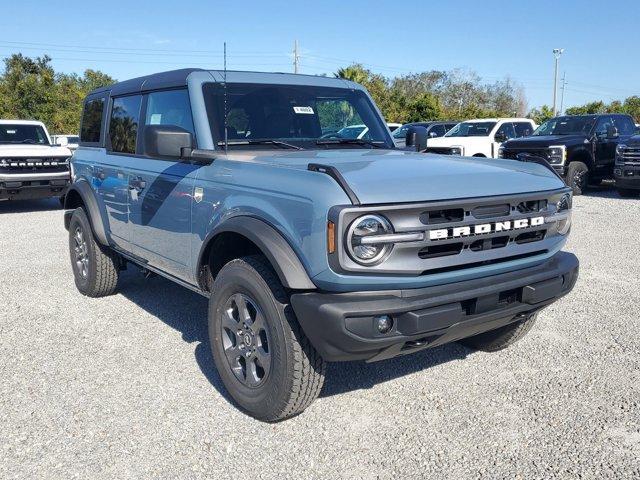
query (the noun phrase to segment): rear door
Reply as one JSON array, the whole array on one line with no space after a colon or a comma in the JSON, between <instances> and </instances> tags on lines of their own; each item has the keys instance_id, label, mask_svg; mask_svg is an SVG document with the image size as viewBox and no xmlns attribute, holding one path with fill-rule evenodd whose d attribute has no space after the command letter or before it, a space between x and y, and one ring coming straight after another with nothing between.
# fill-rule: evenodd
<instances>
[{"instance_id":1,"label":"rear door","mask_svg":"<svg viewBox=\"0 0 640 480\"><path fill-rule=\"evenodd\" d=\"M139 142L139 123L142 95L130 95L112 98L109 116L108 133L106 141L106 151L102 163L94 165L94 184L104 206L112 240L123 249L130 251L131 233L129 213L129 176L128 171L134 161Z\"/></svg>"},{"instance_id":2,"label":"rear door","mask_svg":"<svg viewBox=\"0 0 640 480\"><path fill-rule=\"evenodd\" d=\"M143 141L135 165L130 171L130 211L133 234L132 240L135 254L147 260L152 264L167 272L184 279L189 279L191 275L189 267L190 261L191 209L196 171L200 167L176 158L154 158L146 152ZM145 126L154 125L169 125L181 127L195 135L189 97L186 89L163 90L145 94L141 124L143 139Z\"/></svg>"}]
</instances>

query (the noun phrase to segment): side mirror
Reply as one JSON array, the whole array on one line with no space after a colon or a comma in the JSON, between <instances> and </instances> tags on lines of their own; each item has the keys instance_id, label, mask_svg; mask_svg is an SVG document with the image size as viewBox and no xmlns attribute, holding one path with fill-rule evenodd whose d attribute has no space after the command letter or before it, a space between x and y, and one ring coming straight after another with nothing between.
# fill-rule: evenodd
<instances>
[{"instance_id":1,"label":"side mirror","mask_svg":"<svg viewBox=\"0 0 640 480\"><path fill-rule=\"evenodd\" d=\"M193 145L193 137L192 133L180 127L172 125L150 125L144 127L144 151L147 156L155 157L184 158L190 156Z\"/></svg>"},{"instance_id":2,"label":"side mirror","mask_svg":"<svg viewBox=\"0 0 640 480\"><path fill-rule=\"evenodd\" d=\"M406 140L406 147L414 147L416 151L424 151L427 147L427 142L428 136L426 128L421 126L410 126L407 131Z\"/></svg>"},{"instance_id":3,"label":"side mirror","mask_svg":"<svg viewBox=\"0 0 640 480\"><path fill-rule=\"evenodd\" d=\"M64 147L68 145L68 138L66 137L60 137L56 139L57 145L62 146Z\"/></svg>"},{"instance_id":4,"label":"side mirror","mask_svg":"<svg viewBox=\"0 0 640 480\"><path fill-rule=\"evenodd\" d=\"M498 143L502 143L506 141L507 139L507 137L505 133L503 132L497 132L494 137L495 142Z\"/></svg>"},{"instance_id":5,"label":"side mirror","mask_svg":"<svg viewBox=\"0 0 640 480\"><path fill-rule=\"evenodd\" d=\"M429 137L432 138L438 137L438 133L433 131L431 132L429 132Z\"/></svg>"},{"instance_id":6,"label":"side mirror","mask_svg":"<svg viewBox=\"0 0 640 480\"><path fill-rule=\"evenodd\" d=\"M607 131L606 133L607 139L613 139L618 137L619 136L618 129L614 126L609 126L608 128L607 126Z\"/></svg>"}]
</instances>

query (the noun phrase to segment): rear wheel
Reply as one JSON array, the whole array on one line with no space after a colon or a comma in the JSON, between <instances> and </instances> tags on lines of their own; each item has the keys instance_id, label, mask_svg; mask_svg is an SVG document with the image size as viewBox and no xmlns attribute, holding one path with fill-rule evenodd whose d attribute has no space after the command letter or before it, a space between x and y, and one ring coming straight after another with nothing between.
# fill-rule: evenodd
<instances>
[{"instance_id":1,"label":"rear wheel","mask_svg":"<svg viewBox=\"0 0 640 480\"><path fill-rule=\"evenodd\" d=\"M282 420L295 415L307 408L319 394L323 384L325 372L325 362L306 338L289 304L287 295L278 278L265 258L261 256L249 256L228 262L216 276L210 300L208 317L210 342L216 367L227 390L240 407L257 419L270 422Z\"/></svg>"},{"instance_id":2,"label":"rear wheel","mask_svg":"<svg viewBox=\"0 0 640 480\"><path fill-rule=\"evenodd\" d=\"M619 195L624 198L635 198L639 196L640 196L640 190L617 188Z\"/></svg>"},{"instance_id":3,"label":"rear wheel","mask_svg":"<svg viewBox=\"0 0 640 480\"><path fill-rule=\"evenodd\" d=\"M524 319L506 326L458 341L467 347L488 352L495 352L507 348L522 338L530 331L534 324L537 316L534 314Z\"/></svg>"},{"instance_id":4,"label":"rear wheel","mask_svg":"<svg viewBox=\"0 0 640 480\"><path fill-rule=\"evenodd\" d=\"M83 294L90 297L100 297L110 295L115 291L118 279L120 261L118 255L110 249L99 244L94 238L90 223L84 209L80 207L75 210L71 218L69 226L69 242L70 256L75 283L79 291Z\"/></svg>"},{"instance_id":5,"label":"rear wheel","mask_svg":"<svg viewBox=\"0 0 640 480\"><path fill-rule=\"evenodd\" d=\"M568 169L567 168L566 181L567 185L572 188L574 195L582 195L586 190L589 179L589 168L584 162L575 161L570 163Z\"/></svg>"}]
</instances>

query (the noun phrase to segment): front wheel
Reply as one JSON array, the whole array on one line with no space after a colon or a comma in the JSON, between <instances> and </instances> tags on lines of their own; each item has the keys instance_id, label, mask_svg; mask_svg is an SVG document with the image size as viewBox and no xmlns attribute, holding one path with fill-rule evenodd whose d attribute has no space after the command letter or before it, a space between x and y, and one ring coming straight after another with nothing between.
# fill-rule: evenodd
<instances>
[{"instance_id":1,"label":"front wheel","mask_svg":"<svg viewBox=\"0 0 640 480\"><path fill-rule=\"evenodd\" d=\"M231 261L222 268L215 280L208 311L209 338L216 367L227 390L240 407L259 420L271 422L286 419L303 411L318 397L324 381L325 362L306 338L288 302L288 297L277 276L263 256L249 256Z\"/></svg>"},{"instance_id":2,"label":"front wheel","mask_svg":"<svg viewBox=\"0 0 640 480\"><path fill-rule=\"evenodd\" d=\"M589 169L587 165L582 162L575 161L570 163L568 169L567 168L566 181L567 185L572 188L574 195L582 195L586 190L589 179Z\"/></svg>"},{"instance_id":3,"label":"front wheel","mask_svg":"<svg viewBox=\"0 0 640 480\"><path fill-rule=\"evenodd\" d=\"M500 328L460 340L460 343L470 348L490 352L495 352L507 348L525 336L532 328L536 320L536 313L517 322L504 326Z\"/></svg>"}]
</instances>

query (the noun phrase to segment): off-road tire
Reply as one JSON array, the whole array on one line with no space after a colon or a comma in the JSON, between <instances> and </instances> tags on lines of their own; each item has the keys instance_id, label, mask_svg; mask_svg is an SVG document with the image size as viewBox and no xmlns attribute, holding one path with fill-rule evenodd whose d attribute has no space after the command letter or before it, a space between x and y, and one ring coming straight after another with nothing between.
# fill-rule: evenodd
<instances>
[{"instance_id":1,"label":"off-road tire","mask_svg":"<svg viewBox=\"0 0 640 480\"><path fill-rule=\"evenodd\" d=\"M584 162L574 161L569 164L566 175L566 182L569 187L571 187L575 196L581 195L586 192L587 187L589 183L589 168Z\"/></svg>"},{"instance_id":2,"label":"off-road tire","mask_svg":"<svg viewBox=\"0 0 640 480\"><path fill-rule=\"evenodd\" d=\"M117 253L108 248L101 245L95 240L89 220L83 208L79 207L73 212L69 226L69 244L71 264L76 286L81 293L89 297L101 297L113 294L116 288L119 275L120 258ZM78 245L75 238L80 229L86 246L86 274L82 274L82 268L78 264L78 258L76 252Z\"/></svg>"},{"instance_id":3,"label":"off-road tire","mask_svg":"<svg viewBox=\"0 0 640 480\"><path fill-rule=\"evenodd\" d=\"M618 193L620 197L625 198L636 198L640 196L640 190L617 188Z\"/></svg>"},{"instance_id":4,"label":"off-road tire","mask_svg":"<svg viewBox=\"0 0 640 480\"><path fill-rule=\"evenodd\" d=\"M227 391L239 406L254 418L268 422L280 421L301 413L319 396L324 381L326 363L313 347L302 330L289 303L288 295L269 263L263 256L255 255L232 260L221 269L214 282L209 304L208 316L209 338L215 365ZM236 294L247 295L263 313L269 337L269 349L271 357L271 365L264 379L256 386L250 386L242 382L234 372L225 352L223 337L223 315L230 299Z\"/></svg>"},{"instance_id":5,"label":"off-road tire","mask_svg":"<svg viewBox=\"0 0 640 480\"><path fill-rule=\"evenodd\" d=\"M473 349L489 352L495 352L506 348L522 338L529 332L535 323L536 319L535 314L524 319L497 329L460 340L459 343Z\"/></svg>"}]
</instances>

